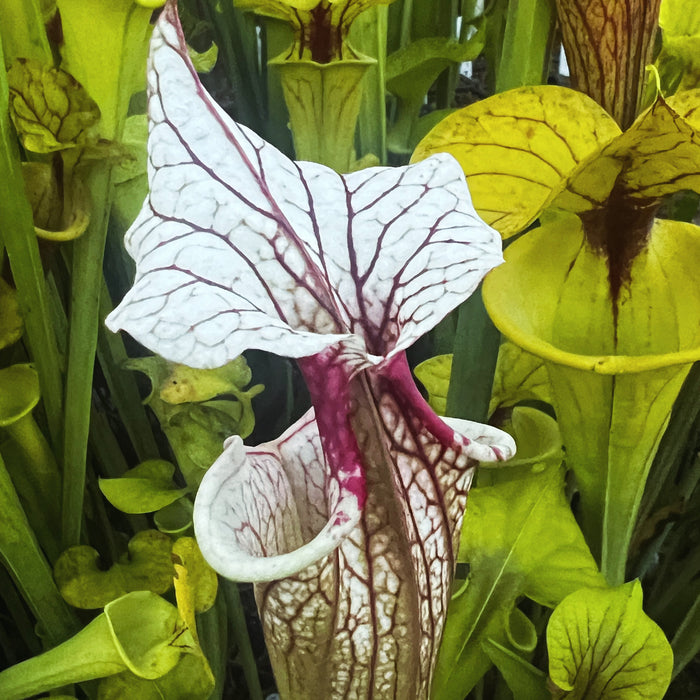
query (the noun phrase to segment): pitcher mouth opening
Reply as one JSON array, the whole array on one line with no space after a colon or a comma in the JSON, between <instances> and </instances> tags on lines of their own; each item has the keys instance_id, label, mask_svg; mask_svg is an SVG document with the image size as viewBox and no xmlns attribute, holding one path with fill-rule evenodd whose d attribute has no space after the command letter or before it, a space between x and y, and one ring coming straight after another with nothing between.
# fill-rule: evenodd
<instances>
[{"instance_id":1,"label":"pitcher mouth opening","mask_svg":"<svg viewBox=\"0 0 700 700\"><path fill-rule=\"evenodd\" d=\"M673 221L656 220L648 252L638 258L638 266L627 289L627 310L622 305L619 316L598 319L595 313L581 320L581 342L585 352L575 352L577 337L573 333L566 349L557 342L561 325L567 321L559 306L570 270L579 262L578 254L586 245L582 228L571 228L571 219L547 224L526 234L505 251L506 264L492 271L484 280L483 295L485 306L494 323L501 333L524 350L546 361L572 368L604 375L640 373L700 361L700 295L688 298L689 283L696 285L695 279L689 281L690 267L687 261L695 255L700 259L700 228ZM677 337L664 327L663 314L675 314L677 328L696 328L696 332ZM571 318L589 306L569 291ZM608 352L592 353L591 331L600 333L601 343ZM597 262L594 268L585 270L586 276L580 277L575 292L589 293L580 280L588 281L588 273L597 271ZM627 352L610 352L624 332ZM651 275L658 276L659 283L653 287L653 297L646 289ZM637 329L636 320L643 315L649 326ZM601 258L599 267L605 281L606 262ZM638 337L640 353L628 353L633 348ZM591 288L599 282L593 273L590 277ZM548 257L544 264L541 256L543 249ZM594 256L589 248L587 265ZM603 292L599 292L598 300L602 307ZM675 341L676 347L662 348ZM655 353L652 341L660 347ZM679 297L675 293L676 287L683 294ZM600 332L600 324L607 324Z\"/></svg>"}]
</instances>

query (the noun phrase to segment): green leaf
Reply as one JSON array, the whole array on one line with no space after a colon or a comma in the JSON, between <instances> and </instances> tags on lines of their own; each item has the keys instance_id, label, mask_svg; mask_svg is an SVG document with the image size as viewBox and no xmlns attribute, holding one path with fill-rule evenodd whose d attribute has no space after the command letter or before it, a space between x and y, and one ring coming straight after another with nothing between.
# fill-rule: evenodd
<instances>
[{"instance_id":1,"label":"green leaf","mask_svg":"<svg viewBox=\"0 0 700 700\"><path fill-rule=\"evenodd\" d=\"M218 46L213 42L209 48L203 52L198 52L188 45L188 53L195 69L199 73L208 73L215 67L219 54Z\"/></svg>"},{"instance_id":2,"label":"green leaf","mask_svg":"<svg viewBox=\"0 0 700 700\"><path fill-rule=\"evenodd\" d=\"M508 341L504 341L500 346L489 413L493 413L498 407L509 407L525 400L536 400L552 404L549 381L544 363L541 359L524 351L516 345Z\"/></svg>"},{"instance_id":3,"label":"green leaf","mask_svg":"<svg viewBox=\"0 0 700 700\"><path fill-rule=\"evenodd\" d=\"M118 138L126 115L131 95L145 88L145 70L148 42L152 29L150 22L153 7L162 5L164 1L136 3L132 0L113 0L107 4L99 0L57 0L64 40L61 46L62 66L82 84L99 107L101 113L100 132L103 137L109 139Z\"/></svg>"},{"instance_id":4,"label":"green leaf","mask_svg":"<svg viewBox=\"0 0 700 700\"><path fill-rule=\"evenodd\" d=\"M472 488L465 517L458 560L470 563L470 578L454 595L449 609L434 681L434 696L446 700L461 700L491 665L491 661L480 644L490 638L513 649L513 642L509 640L512 610L517 599L524 595L545 606L554 606L567 595L581 587L602 586L604 582L591 555L570 509L564 487L564 471L559 463L541 464L513 471L511 479L491 486ZM529 436L516 434L516 442L520 444ZM544 422L553 422L549 416L540 413Z\"/></svg>"},{"instance_id":5,"label":"green leaf","mask_svg":"<svg viewBox=\"0 0 700 700\"><path fill-rule=\"evenodd\" d=\"M23 145L27 150L37 153L46 153L73 147L85 141L91 128L100 118L99 108L82 86L73 77L63 70L45 66L31 59L17 59L8 70L10 94L11 117Z\"/></svg>"},{"instance_id":6,"label":"green leaf","mask_svg":"<svg viewBox=\"0 0 700 700\"><path fill-rule=\"evenodd\" d=\"M75 607L86 609L100 608L128 592L137 591L150 591L160 594L166 592L172 586L174 571L171 556L172 542L168 536L154 530L146 530L136 534L129 543L127 554L105 571L100 568L100 554L94 549L84 544L69 548L59 557L54 568L54 577L62 595L67 602Z\"/></svg>"},{"instance_id":7,"label":"green leaf","mask_svg":"<svg viewBox=\"0 0 700 700\"><path fill-rule=\"evenodd\" d=\"M146 680L128 671L106 678L99 683L98 700L122 700L126 698L138 698L138 700L207 700L216 684L206 659L201 653L197 654L182 654L174 669L157 679Z\"/></svg>"},{"instance_id":8,"label":"green leaf","mask_svg":"<svg viewBox=\"0 0 700 700\"><path fill-rule=\"evenodd\" d=\"M577 591L566 597L553 612L547 628L547 644L549 656L549 673L551 682L562 691L556 697L580 700L605 700L624 697L643 698L647 700L662 700L670 682L673 663L673 655L669 644L660 628L642 610L642 588L638 580L611 589L586 589Z\"/></svg>"},{"instance_id":9,"label":"green leaf","mask_svg":"<svg viewBox=\"0 0 700 700\"><path fill-rule=\"evenodd\" d=\"M485 221L496 228L506 238L522 230L535 219L563 188L567 177L620 133L619 127L603 109L583 94L555 86L540 86L519 88L487 98L456 112L437 125L419 144L412 157L413 163L437 152L449 152L458 160L465 173L476 209Z\"/></svg>"},{"instance_id":10,"label":"green leaf","mask_svg":"<svg viewBox=\"0 0 700 700\"><path fill-rule=\"evenodd\" d=\"M39 0L3 0L2 7L2 21L0 25L0 37L2 41L5 57L3 68L17 58L21 57L34 59L42 63L50 63L52 56L44 25L48 17L44 16L43 9Z\"/></svg>"},{"instance_id":11,"label":"green leaf","mask_svg":"<svg viewBox=\"0 0 700 700\"><path fill-rule=\"evenodd\" d=\"M564 456L561 437L556 421L537 409L525 406L515 406L507 420L499 427L515 437L517 444L517 454L505 463L481 464L477 485L484 487L510 481L521 476L539 472L548 466L561 464Z\"/></svg>"},{"instance_id":12,"label":"green leaf","mask_svg":"<svg viewBox=\"0 0 700 700\"><path fill-rule=\"evenodd\" d=\"M447 396L451 374L453 354L445 354L430 358L418 364L414 370L414 374L427 390L429 404L437 414L444 416L446 412Z\"/></svg>"},{"instance_id":13,"label":"green leaf","mask_svg":"<svg viewBox=\"0 0 700 700\"><path fill-rule=\"evenodd\" d=\"M659 24L663 31L662 38L662 48L656 63L662 78L662 86L671 88L671 93L677 86L680 90L700 87L700 6L696 3L688 3L684 0L663 0L660 7Z\"/></svg>"},{"instance_id":14,"label":"green leaf","mask_svg":"<svg viewBox=\"0 0 700 700\"><path fill-rule=\"evenodd\" d=\"M189 486L196 487L206 471L221 453L224 440L234 434L238 434L241 427L252 430L252 422L248 417L252 417L252 410L245 403L229 401L214 401L201 404L187 404L163 410L164 403L157 407L154 401L150 404L158 417L176 456L178 464Z\"/></svg>"},{"instance_id":15,"label":"green leaf","mask_svg":"<svg viewBox=\"0 0 700 700\"><path fill-rule=\"evenodd\" d=\"M154 522L159 531L175 537L180 537L192 532L193 505L191 501L185 498L183 498L165 507L154 514Z\"/></svg>"},{"instance_id":16,"label":"green leaf","mask_svg":"<svg viewBox=\"0 0 700 700\"><path fill-rule=\"evenodd\" d=\"M482 644L482 648L489 658L500 671L513 695L515 700L551 700L551 695L546 686L547 675L530 664L519 655L506 647L491 639L487 639Z\"/></svg>"},{"instance_id":17,"label":"green leaf","mask_svg":"<svg viewBox=\"0 0 700 700\"><path fill-rule=\"evenodd\" d=\"M513 343L506 341L500 345L489 411L490 416L498 407L509 407L525 400L537 400L552 404L546 369L541 359L524 351ZM452 353L433 357L418 364L413 371L415 375L428 391L428 401L433 410L440 415L445 415L448 392L452 366Z\"/></svg>"},{"instance_id":18,"label":"green leaf","mask_svg":"<svg viewBox=\"0 0 700 700\"><path fill-rule=\"evenodd\" d=\"M182 652L191 653L197 649L197 645L173 606L149 591L139 591L119 598L106 605L104 611L123 660L131 672L143 678L151 679L161 677L176 664Z\"/></svg>"},{"instance_id":19,"label":"green leaf","mask_svg":"<svg viewBox=\"0 0 700 700\"><path fill-rule=\"evenodd\" d=\"M417 125L420 109L431 86L442 72L450 66L475 59L482 51L484 43L484 32L477 32L469 41L462 43L452 39L441 37L429 37L416 40L401 48L387 57L386 72L386 89L395 95L399 100L396 121L389 133L389 145L392 151L410 153L411 137Z\"/></svg>"},{"instance_id":20,"label":"green leaf","mask_svg":"<svg viewBox=\"0 0 700 700\"><path fill-rule=\"evenodd\" d=\"M154 411L174 451L178 465L190 487L195 489L204 474L221 452L223 441L234 433L245 437L252 432L255 420L251 400L265 388L258 384L246 390L240 388L250 381L250 371L243 357L239 357L223 367L213 370L198 370L170 363L157 356L129 360L125 366L145 373L150 378L153 390L145 402ZM237 400L218 400L195 403L188 403L221 393L232 394Z\"/></svg>"},{"instance_id":21,"label":"green leaf","mask_svg":"<svg viewBox=\"0 0 700 700\"><path fill-rule=\"evenodd\" d=\"M128 471L120 478L107 479L99 478L99 486L103 494L112 505L125 513L136 514L154 512L177 500L188 492L188 488L177 488L173 480L175 468L172 464L164 460L149 460Z\"/></svg>"},{"instance_id":22,"label":"green leaf","mask_svg":"<svg viewBox=\"0 0 700 700\"><path fill-rule=\"evenodd\" d=\"M2 515L2 525L0 529L0 563L12 577L21 595L39 623L44 629L44 637L51 644L57 644L65 639L78 628L78 622L72 610L64 603L55 584L49 564L36 538L34 529L30 526L10 475L0 453L0 511Z\"/></svg>"}]
</instances>

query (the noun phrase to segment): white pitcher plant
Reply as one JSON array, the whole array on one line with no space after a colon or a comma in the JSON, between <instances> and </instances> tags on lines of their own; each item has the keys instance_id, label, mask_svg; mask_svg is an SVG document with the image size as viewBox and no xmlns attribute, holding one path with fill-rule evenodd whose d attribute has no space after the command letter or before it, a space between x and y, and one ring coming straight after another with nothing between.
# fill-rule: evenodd
<instances>
[{"instance_id":1,"label":"white pitcher plant","mask_svg":"<svg viewBox=\"0 0 700 700\"><path fill-rule=\"evenodd\" d=\"M174 2L168 2L153 33L148 70L150 194L125 239L138 268L134 285L106 322L113 331L121 328L168 360L202 368L217 368L252 347L298 359L314 407L276 441L250 448L234 436L204 477L195 504L195 530L202 552L215 569L232 580L257 582L257 602L281 698L427 698L446 612L466 497L477 462L507 459L515 452L511 437L486 425L438 418L414 386L403 351L470 295L488 271L502 262L500 236L476 215L461 168L451 156L442 154L403 168L370 168L344 176L313 162L293 162L247 128L232 121L204 90L190 61Z\"/></svg>"}]
</instances>

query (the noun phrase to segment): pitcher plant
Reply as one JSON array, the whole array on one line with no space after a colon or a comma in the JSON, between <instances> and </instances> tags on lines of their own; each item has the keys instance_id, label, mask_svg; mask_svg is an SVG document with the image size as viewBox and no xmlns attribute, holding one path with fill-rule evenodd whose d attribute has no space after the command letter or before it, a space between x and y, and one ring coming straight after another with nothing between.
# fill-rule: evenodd
<instances>
[{"instance_id":1,"label":"pitcher plant","mask_svg":"<svg viewBox=\"0 0 700 700\"><path fill-rule=\"evenodd\" d=\"M276 441L248 448L235 436L204 477L195 504L195 531L204 556L225 577L256 582L257 603L282 698L398 697L427 698L446 611L466 496L477 461L503 460L514 452L513 439L493 428L460 420L448 425L431 410L413 383L403 351L472 293L485 274L502 261L498 234L475 215L462 171L450 155L437 155L419 164L398 168L370 168L343 177L321 164L291 161L248 129L230 120L203 89L190 62L174 2L167 3L153 34L149 64L149 197L125 239L138 267L134 286L106 322L114 330L122 328L168 360L200 367L220 366L251 347L298 358L314 407Z\"/></svg>"}]
</instances>

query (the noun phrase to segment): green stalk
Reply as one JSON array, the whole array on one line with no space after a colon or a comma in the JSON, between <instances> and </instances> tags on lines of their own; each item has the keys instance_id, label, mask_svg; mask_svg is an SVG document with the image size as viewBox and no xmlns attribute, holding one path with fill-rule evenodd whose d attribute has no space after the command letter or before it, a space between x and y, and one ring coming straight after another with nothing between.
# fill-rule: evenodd
<instances>
[{"instance_id":1,"label":"green stalk","mask_svg":"<svg viewBox=\"0 0 700 700\"><path fill-rule=\"evenodd\" d=\"M258 675L256 663L247 629L244 612L237 584L233 582L220 580L224 587L226 602L229 613L229 618L231 635L236 643L240 662L242 666L249 692L250 700L263 700L263 694Z\"/></svg>"},{"instance_id":2,"label":"green stalk","mask_svg":"<svg viewBox=\"0 0 700 700\"><path fill-rule=\"evenodd\" d=\"M16 663L21 652L17 636L18 632L23 643L32 655L41 653L42 646L35 632L36 622L31 616L4 566L0 568L0 595L13 625L6 629L7 619L4 620L0 628L3 636L0 646L4 646L3 651L6 661L10 664Z\"/></svg>"},{"instance_id":3,"label":"green stalk","mask_svg":"<svg viewBox=\"0 0 700 700\"><path fill-rule=\"evenodd\" d=\"M62 540L65 547L79 544L82 521L93 370L97 344L103 259L111 197L110 168L103 164L96 167L90 178L90 188L93 204L92 218L85 234L74 242L71 275L71 296L69 320L70 331L66 385L64 445L64 466Z\"/></svg>"},{"instance_id":4,"label":"green stalk","mask_svg":"<svg viewBox=\"0 0 700 700\"><path fill-rule=\"evenodd\" d=\"M32 210L26 198L15 136L9 120L9 89L5 71L0 69L0 203L0 229L19 296L30 353L38 373L47 421L52 443L55 447L60 444L63 390L61 364L54 330L50 322L50 318L45 280L34 227ZM0 63L4 65L2 47L0 43Z\"/></svg>"},{"instance_id":5,"label":"green stalk","mask_svg":"<svg viewBox=\"0 0 700 700\"><path fill-rule=\"evenodd\" d=\"M545 83L548 71L552 37L556 16L556 10L553 0L509 0L505 20L505 28L501 54L496 70L496 93L525 85L539 85Z\"/></svg>"},{"instance_id":6,"label":"green stalk","mask_svg":"<svg viewBox=\"0 0 700 700\"><path fill-rule=\"evenodd\" d=\"M386 101L385 75L387 44L388 6L384 5L372 8L358 17L353 24L350 34L350 44L362 53L377 60L376 64L370 66L364 79L362 102L358 119L358 158L373 153L379 160L380 164L386 163Z\"/></svg>"},{"instance_id":7,"label":"green stalk","mask_svg":"<svg viewBox=\"0 0 700 700\"><path fill-rule=\"evenodd\" d=\"M500 341L500 334L489 318L483 305L481 287L459 307L451 376L448 391L446 412L448 416L481 422L485 422L488 417L488 411Z\"/></svg>"},{"instance_id":8,"label":"green stalk","mask_svg":"<svg viewBox=\"0 0 700 700\"><path fill-rule=\"evenodd\" d=\"M197 623L200 645L209 663L216 685L208 700L221 700L223 696L226 677L226 666L228 658L228 623L225 593L220 585L214 606L197 617Z\"/></svg>"},{"instance_id":9,"label":"green stalk","mask_svg":"<svg viewBox=\"0 0 700 700\"><path fill-rule=\"evenodd\" d=\"M700 628L700 596L698 596L688 612L673 638L671 645L673 650L674 660L674 665L672 678L675 678L685 667L700 651L700 635L698 631Z\"/></svg>"},{"instance_id":10,"label":"green stalk","mask_svg":"<svg viewBox=\"0 0 700 700\"><path fill-rule=\"evenodd\" d=\"M700 418L700 405L697 400L700 389L700 363L695 363L688 373L680 393L674 404L673 411L667 428L664 433L646 485L637 523L642 524L650 518L654 510L668 503L678 489L677 480L679 467L688 450L694 431L697 431Z\"/></svg>"},{"instance_id":11,"label":"green stalk","mask_svg":"<svg viewBox=\"0 0 700 700\"><path fill-rule=\"evenodd\" d=\"M488 417L488 408L500 341L500 335L485 313L480 290L459 308L451 378L447 398L447 415L484 422ZM553 0L510 0L507 8L501 54L497 63L496 92L528 84L541 84L545 80L549 64L550 43L556 15Z\"/></svg>"},{"instance_id":12,"label":"green stalk","mask_svg":"<svg viewBox=\"0 0 700 700\"><path fill-rule=\"evenodd\" d=\"M54 582L51 569L42 553L30 527L4 463L0 456L0 511L2 515L2 526L0 530L0 558L12 577L31 610L41 625L43 633L51 644L58 644L75 632L78 627L77 621L70 609L62 598Z\"/></svg>"},{"instance_id":13,"label":"green stalk","mask_svg":"<svg viewBox=\"0 0 700 700\"><path fill-rule=\"evenodd\" d=\"M244 13L231 2L220 2L216 0L207 0L196 5L203 10L204 16L210 24L219 50L220 59L225 70L227 82L235 99L236 120L254 129L263 121L263 99L259 68L257 64L257 40L255 28L256 20L252 13Z\"/></svg>"},{"instance_id":14,"label":"green stalk","mask_svg":"<svg viewBox=\"0 0 700 700\"><path fill-rule=\"evenodd\" d=\"M107 330L102 321L112 310L112 306L107 288L103 281L100 305L97 347L97 357L109 389L111 398L126 430L140 462L159 457L159 450L151 429L146 411L141 400L134 373L123 368L128 358L121 336Z\"/></svg>"},{"instance_id":15,"label":"green stalk","mask_svg":"<svg viewBox=\"0 0 700 700\"><path fill-rule=\"evenodd\" d=\"M20 700L47 691L74 683L112 675L125 670L125 666L116 647L106 645L100 641L109 634L107 628L109 624L104 615L100 615L76 635L58 646L38 656L33 657L0 672L0 691L4 700ZM95 653L93 658L86 654L86 649L90 647L93 640L98 643L100 653Z\"/></svg>"},{"instance_id":16,"label":"green stalk","mask_svg":"<svg viewBox=\"0 0 700 700\"><path fill-rule=\"evenodd\" d=\"M60 510L57 496L61 488L61 478L53 453L31 414L27 414L10 425L6 425L5 429L18 446L21 456L12 472L19 489L28 507L33 527L45 551L53 562L57 559L61 551L58 539L58 529L60 522Z\"/></svg>"}]
</instances>

